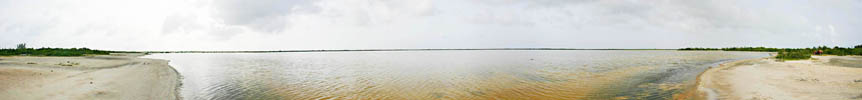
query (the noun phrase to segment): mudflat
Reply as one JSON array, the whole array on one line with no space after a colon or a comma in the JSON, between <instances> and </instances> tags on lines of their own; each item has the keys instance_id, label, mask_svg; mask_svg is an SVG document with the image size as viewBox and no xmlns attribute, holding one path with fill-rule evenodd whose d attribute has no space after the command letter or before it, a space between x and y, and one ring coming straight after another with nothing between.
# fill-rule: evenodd
<instances>
[{"instance_id":1,"label":"mudflat","mask_svg":"<svg viewBox=\"0 0 862 100\"><path fill-rule=\"evenodd\" d=\"M0 99L5 100L88 100L98 99L119 100L163 100L180 99L177 90L180 82L178 73L168 65L168 61L155 59L136 58L142 54L113 54L111 55L85 56L83 57L34 57L24 56L0 57Z\"/></svg>"},{"instance_id":2,"label":"mudflat","mask_svg":"<svg viewBox=\"0 0 862 100\"><path fill-rule=\"evenodd\" d=\"M862 100L862 68L858 67L858 62L862 62L858 57L850 56L813 56L814 60L782 61L777 61L776 59L768 58L747 60L724 64L718 67L709 69L699 76L698 91L700 91L699 98L703 99L714 100L718 99L727 100Z\"/></svg>"}]
</instances>

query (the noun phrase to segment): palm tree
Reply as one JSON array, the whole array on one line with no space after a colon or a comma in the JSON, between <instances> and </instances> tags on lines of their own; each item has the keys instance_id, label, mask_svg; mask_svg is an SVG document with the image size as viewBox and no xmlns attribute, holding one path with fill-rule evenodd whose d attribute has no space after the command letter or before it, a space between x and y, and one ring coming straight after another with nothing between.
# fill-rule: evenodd
<instances>
[{"instance_id":1,"label":"palm tree","mask_svg":"<svg viewBox=\"0 0 862 100\"><path fill-rule=\"evenodd\" d=\"M26 44L22 43L23 44L18 44L17 47L17 49L26 49Z\"/></svg>"}]
</instances>

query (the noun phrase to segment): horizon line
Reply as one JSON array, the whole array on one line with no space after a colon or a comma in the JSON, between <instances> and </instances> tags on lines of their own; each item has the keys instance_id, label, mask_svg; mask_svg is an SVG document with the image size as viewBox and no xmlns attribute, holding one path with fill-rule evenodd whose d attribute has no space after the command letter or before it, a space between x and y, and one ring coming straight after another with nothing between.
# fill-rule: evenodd
<instances>
[{"instance_id":1,"label":"horizon line","mask_svg":"<svg viewBox=\"0 0 862 100\"><path fill-rule=\"evenodd\" d=\"M339 52L362 51L444 51L467 50L678 50L676 49L660 49L656 48L648 49L615 49L611 48L601 49L593 49L571 48L447 48L445 49L316 49L294 50L251 50L245 51L241 50L237 51L236 50L216 51L200 51L196 50L182 51L133 51L131 52L154 53L258 53L279 52Z\"/></svg>"}]
</instances>

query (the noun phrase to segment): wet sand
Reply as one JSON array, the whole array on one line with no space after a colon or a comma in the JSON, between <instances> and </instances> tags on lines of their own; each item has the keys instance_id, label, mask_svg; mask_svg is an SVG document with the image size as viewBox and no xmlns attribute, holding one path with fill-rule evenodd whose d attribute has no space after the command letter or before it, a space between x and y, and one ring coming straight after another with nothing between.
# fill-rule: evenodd
<instances>
[{"instance_id":1,"label":"wet sand","mask_svg":"<svg viewBox=\"0 0 862 100\"><path fill-rule=\"evenodd\" d=\"M699 93L696 98L700 99L715 100L719 99L726 100L830 100L858 100L862 99L862 68L857 67L862 63L859 57L849 56L814 56L815 60L805 60L780 62L775 59L769 58L745 60L724 64L718 67L709 69L702 74L699 78L697 89Z\"/></svg>"},{"instance_id":2,"label":"wet sand","mask_svg":"<svg viewBox=\"0 0 862 100\"><path fill-rule=\"evenodd\" d=\"M179 99L177 90L180 83L178 73L168 65L168 61L155 59L137 58L141 54L115 54L113 55L108 55L77 57L0 57L0 100L160 100Z\"/></svg>"}]
</instances>

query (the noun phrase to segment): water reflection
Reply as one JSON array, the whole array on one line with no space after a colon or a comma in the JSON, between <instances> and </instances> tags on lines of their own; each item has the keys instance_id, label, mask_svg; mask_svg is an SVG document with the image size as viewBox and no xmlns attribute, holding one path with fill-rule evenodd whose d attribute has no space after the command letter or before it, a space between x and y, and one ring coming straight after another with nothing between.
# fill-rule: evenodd
<instances>
[{"instance_id":1,"label":"water reflection","mask_svg":"<svg viewBox=\"0 0 862 100\"><path fill-rule=\"evenodd\" d=\"M397 51L375 52L326 52L222 54L157 54L146 57L171 60L170 64L176 68L184 78L181 92L185 99L667 99L691 86L696 75L708 67L724 61L767 56L767 53L725 52L634 51L505 51L483 50L481 51Z\"/></svg>"}]
</instances>

